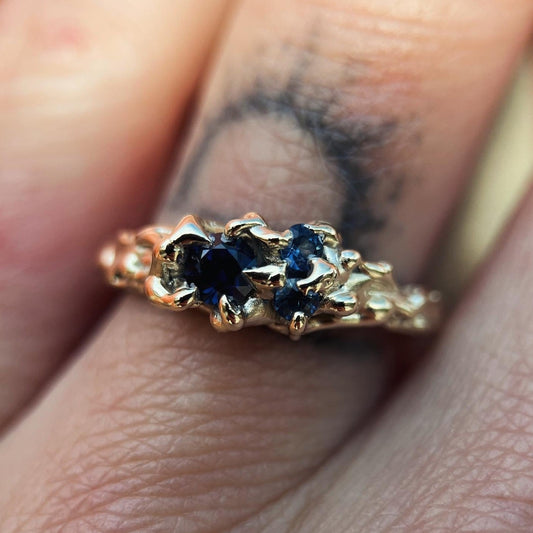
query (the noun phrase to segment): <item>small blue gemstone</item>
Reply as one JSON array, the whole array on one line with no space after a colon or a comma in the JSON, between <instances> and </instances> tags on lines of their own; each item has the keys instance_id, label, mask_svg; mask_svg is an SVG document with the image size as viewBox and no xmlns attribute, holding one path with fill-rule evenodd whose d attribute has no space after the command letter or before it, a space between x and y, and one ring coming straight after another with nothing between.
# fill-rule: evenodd
<instances>
[{"instance_id":1,"label":"small blue gemstone","mask_svg":"<svg viewBox=\"0 0 533 533\"><path fill-rule=\"evenodd\" d=\"M288 321L290 321L296 311L302 311L308 316L312 316L317 310L321 301L321 297L316 291L309 291L307 295L299 290L294 279L289 279L283 287L274 294L273 301L273 306L276 312L282 317Z\"/></svg>"},{"instance_id":2,"label":"small blue gemstone","mask_svg":"<svg viewBox=\"0 0 533 533\"><path fill-rule=\"evenodd\" d=\"M191 245L186 248L183 264L182 277L189 283L194 283L198 289L202 301L206 304L216 306L222 295L226 295L238 304L243 304L254 290L253 286L242 272L243 269L261 265L261 259L253 248L245 240L237 238L231 241L226 240L220 234L216 234L212 245Z\"/></svg>"},{"instance_id":3,"label":"small blue gemstone","mask_svg":"<svg viewBox=\"0 0 533 533\"><path fill-rule=\"evenodd\" d=\"M280 251L281 258L285 260L287 264L287 277L301 279L306 277L310 274L311 266L309 260L310 256L322 257L323 253L323 244L320 236L309 228L302 224L298 224L291 227L292 238L288 246Z\"/></svg>"}]
</instances>

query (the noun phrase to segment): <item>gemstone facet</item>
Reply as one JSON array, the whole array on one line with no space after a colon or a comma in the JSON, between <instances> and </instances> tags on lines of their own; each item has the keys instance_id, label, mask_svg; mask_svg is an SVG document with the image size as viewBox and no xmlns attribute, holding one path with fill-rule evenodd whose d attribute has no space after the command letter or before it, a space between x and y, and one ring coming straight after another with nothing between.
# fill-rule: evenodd
<instances>
[{"instance_id":1,"label":"gemstone facet","mask_svg":"<svg viewBox=\"0 0 533 533\"><path fill-rule=\"evenodd\" d=\"M287 263L287 277L301 279L306 277L310 272L311 266L309 262L309 257L312 256L322 257L323 253L323 244L319 235L303 224L298 224L291 227L292 238L288 246L281 251L280 255Z\"/></svg>"},{"instance_id":2,"label":"gemstone facet","mask_svg":"<svg viewBox=\"0 0 533 533\"><path fill-rule=\"evenodd\" d=\"M286 282L285 286L276 292L273 299L273 306L277 313L286 320L290 321L296 311L302 311L308 316L312 316L317 310L321 301L321 295L314 291L308 291L307 295L300 291L296 284L296 280L291 279Z\"/></svg>"},{"instance_id":3,"label":"gemstone facet","mask_svg":"<svg viewBox=\"0 0 533 533\"><path fill-rule=\"evenodd\" d=\"M291 226L290 231L292 235L289 245L280 252L280 257L287 262L287 280L284 286L275 292L272 304L275 311L285 320L290 321L296 311L300 311L311 317L319 308L322 297L318 292L311 290L305 294L298 287L296 282L307 277L312 272L312 265L310 261L311 257L324 257L324 247L321 237L311 229L303 224Z\"/></svg>"},{"instance_id":4,"label":"gemstone facet","mask_svg":"<svg viewBox=\"0 0 533 533\"><path fill-rule=\"evenodd\" d=\"M182 275L184 280L195 285L198 289L202 302L216 307L222 295L226 295L231 300L237 304L242 305L253 292L254 287L242 272L242 269L261 266L262 261L256 250L243 238L228 239L220 234L215 234L212 245L194 244L186 247L183 259Z\"/></svg>"}]
</instances>

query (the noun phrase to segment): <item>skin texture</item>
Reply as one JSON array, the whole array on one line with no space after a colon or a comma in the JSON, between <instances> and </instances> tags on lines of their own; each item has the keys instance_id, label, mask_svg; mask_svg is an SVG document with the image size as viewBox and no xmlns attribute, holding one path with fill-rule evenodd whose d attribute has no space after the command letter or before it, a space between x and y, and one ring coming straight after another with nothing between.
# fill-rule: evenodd
<instances>
[{"instance_id":1,"label":"skin texture","mask_svg":"<svg viewBox=\"0 0 533 533\"><path fill-rule=\"evenodd\" d=\"M368 251L356 237L368 236L383 228L386 222L385 218L375 213L375 203L370 201L369 196L377 180L360 162L362 154L388 143L396 126L393 120L379 124L363 118L340 124L331 116L338 105L333 92L330 100L319 100L301 95L302 73L296 72L282 91L270 93L260 88L265 82L259 79L255 82L256 87L250 94L239 97L235 102L227 104L206 127L206 131L183 171L181 177L181 185L175 194L173 208L180 209L186 206L201 167L213 146L229 127L238 127L242 122L270 120L288 124L284 127L296 130L296 134L309 153L308 158L321 165L321 171L332 175L336 181L328 185L328 192L336 194L337 198L331 198L326 205L333 206L340 203L339 232L345 236L344 246L357 248L363 253ZM401 183L400 179L396 179L388 198L392 202L398 200ZM212 207L210 212L204 214L215 214Z\"/></svg>"},{"instance_id":2,"label":"skin texture","mask_svg":"<svg viewBox=\"0 0 533 533\"><path fill-rule=\"evenodd\" d=\"M142 300L128 296L114 306L91 335L80 336L92 319L71 317L76 334L53 328L58 346L80 341L67 367L44 390L39 387L52 365L34 382L14 379L25 372L23 356L1 375L15 392L5 393L6 417L14 421L0 441L0 531L204 531L527 531L531 529L531 365L527 362L532 346L527 309L532 273L531 194L484 273L430 350L426 344L376 332L328 333L294 342L259 328L222 336L214 333L202 314L172 314L149 307ZM101 183L86 181L105 207L92 213L106 230L86 219L80 226L59 227L75 206L58 194L71 190L50 180L49 197L63 201L46 207L52 228L38 240L52 243L57 232L80 243L81 226L92 233L84 242L98 241L107 230L125 223L119 210L140 215L154 208L153 198L138 183L156 192L160 167L151 174L135 160L141 146L163 147L154 157L163 164L182 110L207 53L212 58L197 94L197 113L179 143L178 162L155 218L171 224L187 212L201 212L225 220L256 209L277 227L321 217L342 228L346 240L376 259L391 260L401 280L420 279L437 246L438 237L468 177L500 96L530 33L533 11L530 1L496 2L343 2L247 0L216 13L192 13L197 3L167 3L159 9L140 4L127 15L153 36L150 55L135 88L139 100L107 119L105 130L131 150L123 157L133 165L117 178L115 195L101 194ZM50 266L42 272L64 288L57 298L55 322L69 314L60 294L71 295L88 269L86 247L72 246L72 257L87 269L59 277ZM21 349L27 316L12 312L1 341L11 349L39 357L35 343ZM15 294L24 286L27 254L5 269L5 285ZM393 388L402 360L425 356L426 360L399 389ZM36 332L31 343L43 342L42 358L56 362L66 356ZM7 1L0 8L12 27L24 29L27 20ZM139 145L128 141L132 125L123 121L132 114L141 121ZM202 31L169 32L174 22L194 20ZM23 415L13 399L24 386L19 398L39 397ZM21 199L11 205L12 216L25 221L29 210ZM63 241L46 250L57 260L69 246ZM80 143L71 160L86 157L91 145ZM16 149L4 140L0 148L13 159ZM20 243L17 224L7 234ZM106 95L113 102L118 90L115 84ZM215 38L214 30L222 19L225 29ZM169 17L168 8L190 10ZM161 94L142 87L159 86Z\"/></svg>"},{"instance_id":3,"label":"skin texture","mask_svg":"<svg viewBox=\"0 0 533 533\"><path fill-rule=\"evenodd\" d=\"M0 427L4 426L15 412L21 409L61 364L100 315L109 298L94 267L94 250L120 226L141 224L153 210L181 116L209 50L210 39L196 40L197 33L214 36L226 3L214 0L207 11L190 2L154 1L148 10L142 1L129 2L127 15L120 17L107 2L61 0L43 3L30 0L5 0L0 7L0 143L0 286L2 293L0 313ZM32 321L27 320L27 299L32 301ZM184 21L177 26L169 20ZM169 72L168 64L178 65ZM60 252L70 248L74 253Z\"/></svg>"}]
</instances>

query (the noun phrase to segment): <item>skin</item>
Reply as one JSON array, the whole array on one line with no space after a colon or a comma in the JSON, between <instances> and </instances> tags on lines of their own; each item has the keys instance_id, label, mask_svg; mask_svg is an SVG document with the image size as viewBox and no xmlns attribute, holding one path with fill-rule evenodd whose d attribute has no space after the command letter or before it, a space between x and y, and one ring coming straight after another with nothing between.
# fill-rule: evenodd
<instances>
[{"instance_id":1,"label":"skin","mask_svg":"<svg viewBox=\"0 0 533 533\"><path fill-rule=\"evenodd\" d=\"M467 182L499 100L531 33L533 4L530 0L398 2L248 0L238 3L157 0L128 2L128 12L118 12L111 2L4 0L0 5L0 71L1 304L0 323L0 531L192 532L529 531L533 528L533 377L530 303L533 299L533 192L528 193L499 245L436 339L429 343L373 332L328 333L293 342L261 328L217 336L201 314L168 314L131 295L110 304L95 272L93 258L99 244L119 228L159 220L173 225L186 212L206 213L223 221L254 209L281 230L296 222L324 217L341 229L346 241L373 259L391 260L401 281L421 280L438 252L438 237ZM412 359L421 361L398 385L400 372ZM177 147L179 161L172 166L171 152Z\"/></svg>"}]
</instances>

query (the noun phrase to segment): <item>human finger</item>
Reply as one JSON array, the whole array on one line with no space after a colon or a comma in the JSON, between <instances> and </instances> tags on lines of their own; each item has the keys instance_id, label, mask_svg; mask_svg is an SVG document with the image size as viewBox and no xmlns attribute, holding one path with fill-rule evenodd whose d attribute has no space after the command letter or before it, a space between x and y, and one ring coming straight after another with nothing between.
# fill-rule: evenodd
<instances>
[{"instance_id":1,"label":"human finger","mask_svg":"<svg viewBox=\"0 0 533 533\"><path fill-rule=\"evenodd\" d=\"M122 225L141 224L152 211L178 124L207 54L226 2L216 0L208 4L185 1L130 1L125 9L111 3L80 0L72 1L38 2L31 0L5 0L0 6L0 223L2 230L0 262L1 307L0 325L0 428L24 406L79 341L103 308L106 294L94 269L94 250L102 239Z\"/></svg>"},{"instance_id":2,"label":"human finger","mask_svg":"<svg viewBox=\"0 0 533 533\"><path fill-rule=\"evenodd\" d=\"M480 136L526 36L531 14L530 3L518 2L504 14L492 3L433 3L429 13L408 2L392 16L385 5L294 3L289 10L264 10L258 2L246 2L236 16L211 80L177 185L162 218L170 222L190 210L215 215L223 221L253 208L280 227L311 218L325 218L342 228L347 242L378 258L390 259L403 279L412 278L424 262L472 160ZM146 308L142 302L128 300L41 406L5 442L4 454L12 468L34 474L39 464L24 465L15 455L22 442L31 442L38 423L55 428L45 445L62 464L41 472L37 486L49 509L58 509L58 491L66 491L74 511L41 523L53 528L60 523L115 528L181 528L185 530L223 530L242 522L307 479L368 413L383 390L389 368L381 347L362 346L343 336L305 340L288 346L286 340L257 329L216 338L203 317L188 312L178 316ZM398 173L414 177L387 208L385 199ZM291 77L294 58L302 48L313 65ZM315 20L325 21L311 51L304 49ZM383 209L390 219L378 232L375 219ZM400 223L404 246L390 244ZM6 504L15 525L18 510ZM331 100L331 91L336 96L324 116L323 105ZM464 29L473 21L477 22L471 34ZM276 43L289 41L283 53ZM347 159L353 172L342 172ZM453 55L443 61L442 49ZM435 35L437 23L446 30ZM24 473L18 489L25 487Z\"/></svg>"}]
</instances>

